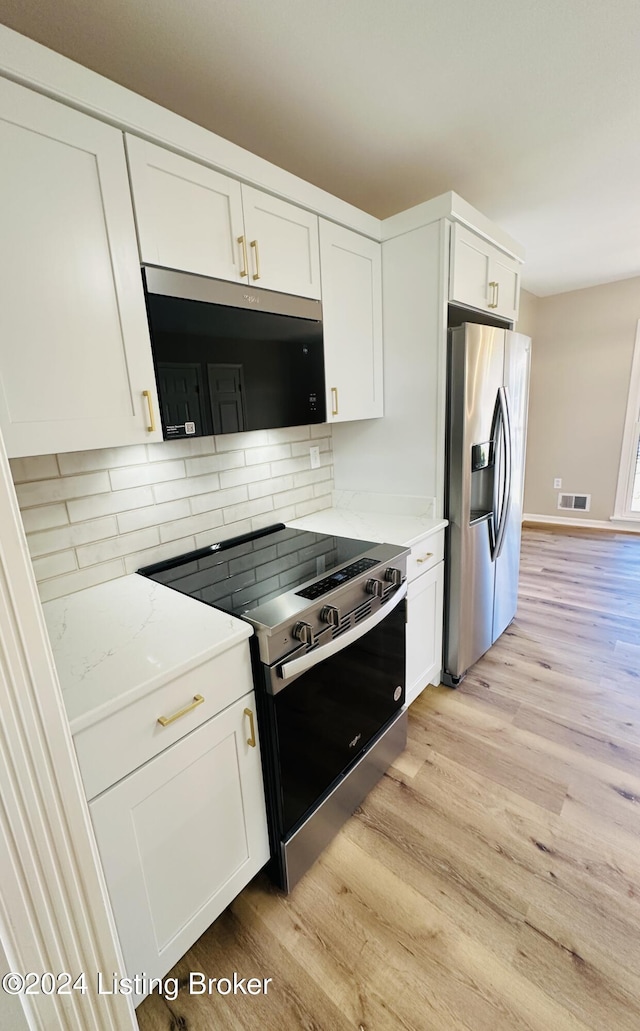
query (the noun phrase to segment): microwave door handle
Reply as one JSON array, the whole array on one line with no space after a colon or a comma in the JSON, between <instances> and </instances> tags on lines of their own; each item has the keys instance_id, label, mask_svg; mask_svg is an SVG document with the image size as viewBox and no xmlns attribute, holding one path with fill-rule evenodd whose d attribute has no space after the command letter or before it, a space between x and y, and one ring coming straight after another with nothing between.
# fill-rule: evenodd
<instances>
[{"instance_id":1,"label":"microwave door handle","mask_svg":"<svg viewBox=\"0 0 640 1031\"><path fill-rule=\"evenodd\" d=\"M396 591L387 603L383 605L369 618L327 644L312 650L304 655L283 664L279 670L279 679L287 681L309 670L332 655L342 650L359 639L376 626L394 609L407 594L407 585L406 580Z\"/></svg>"}]
</instances>

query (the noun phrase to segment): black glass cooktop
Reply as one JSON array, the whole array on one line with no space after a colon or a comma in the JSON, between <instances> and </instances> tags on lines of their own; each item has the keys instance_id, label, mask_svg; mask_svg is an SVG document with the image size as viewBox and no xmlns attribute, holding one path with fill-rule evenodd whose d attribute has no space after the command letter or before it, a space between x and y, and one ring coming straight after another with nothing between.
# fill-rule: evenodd
<instances>
[{"instance_id":1,"label":"black glass cooktop","mask_svg":"<svg viewBox=\"0 0 640 1031\"><path fill-rule=\"evenodd\" d=\"M237 616L246 616L258 606L292 591L301 598L312 600L319 598L377 563L378 559L366 557L366 552L377 546L372 542L328 535L277 525L255 533L230 539L138 570L140 574Z\"/></svg>"}]
</instances>

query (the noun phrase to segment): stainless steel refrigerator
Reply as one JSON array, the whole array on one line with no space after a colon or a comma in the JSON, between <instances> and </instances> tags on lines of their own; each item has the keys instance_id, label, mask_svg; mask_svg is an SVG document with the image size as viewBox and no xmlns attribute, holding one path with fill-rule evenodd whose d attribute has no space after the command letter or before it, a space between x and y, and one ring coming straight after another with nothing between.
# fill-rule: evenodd
<instances>
[{"instance_id":1,"label":"stainless steel refrigerator","mask_svg":"<svg viewBox=\"0 0 640 1031\"><path fill-rule=\"evenodd\" d=\"M445 576L445 631L443 683L456 687L470 667L488 650L511 622L516 612L519 566L531 339L522 335L491 326L466 323L448 332L447 476L445 514L448 519Z\"/></svg>"}]
</instances>

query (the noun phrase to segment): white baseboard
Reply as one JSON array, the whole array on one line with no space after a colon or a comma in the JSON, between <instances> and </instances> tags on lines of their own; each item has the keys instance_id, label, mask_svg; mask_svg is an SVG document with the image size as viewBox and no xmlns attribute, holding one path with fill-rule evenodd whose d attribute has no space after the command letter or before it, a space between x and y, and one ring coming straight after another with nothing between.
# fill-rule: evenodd
<instances>
[{"instance_id":1,"label":"white baseboard","mask_svg":"<svg viewBox=\"0 0 640 1031\"><path fill-rule=\"evenodd\" d=\"M618 533L631 533L640 534L640 522L617 520L605 520L579 519L574 517L523 513L522 519L523 523L533 523L600 530Z\"/></svg>"}]
</instances>

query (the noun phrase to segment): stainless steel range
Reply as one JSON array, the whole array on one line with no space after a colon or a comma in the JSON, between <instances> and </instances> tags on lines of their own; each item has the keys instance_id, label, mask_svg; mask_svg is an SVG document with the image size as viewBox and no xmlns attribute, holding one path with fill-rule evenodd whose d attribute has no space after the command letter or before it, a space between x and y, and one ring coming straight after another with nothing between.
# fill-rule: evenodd
<instances>
[{"instance_id":1,"label":"stainless steel range","mask_svg":"<svg viewBox=\"0 0 640 1031\"><path fill-rule=\"evenodd\" d=\"M406 745L405 681L406 548L314 533L278 524L250 535L235 538L141 569L139 573L248 621L254 626L253 662L271 843L270 874L281 887L289 891Z\"/></svg>"}]
</instances>

